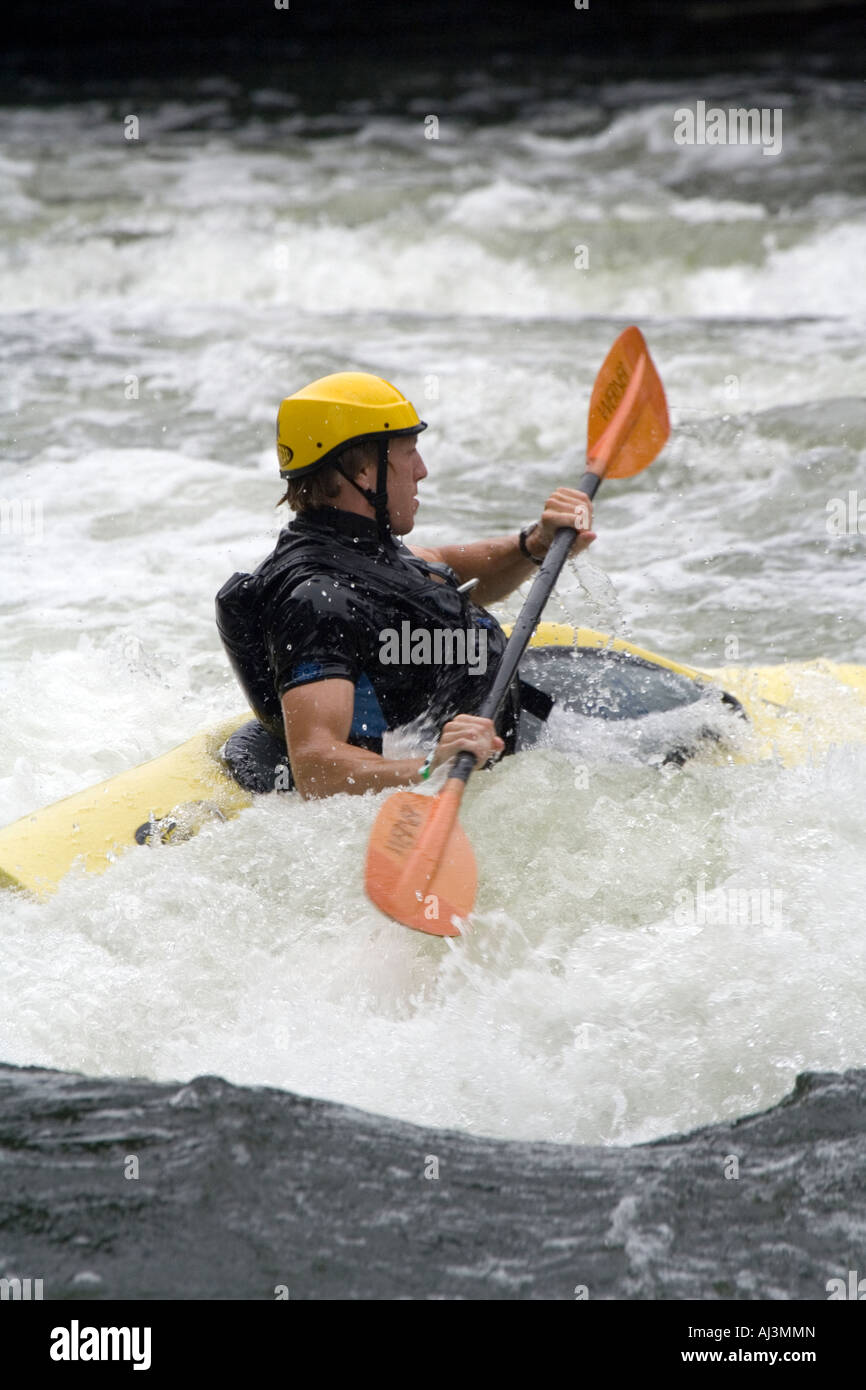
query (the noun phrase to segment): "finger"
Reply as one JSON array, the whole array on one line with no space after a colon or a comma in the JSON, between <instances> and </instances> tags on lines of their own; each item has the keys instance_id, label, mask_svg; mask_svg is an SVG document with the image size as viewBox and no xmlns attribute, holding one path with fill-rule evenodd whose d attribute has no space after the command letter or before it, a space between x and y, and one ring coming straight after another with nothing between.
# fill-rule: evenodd
<instances>
[{"instance_id":1,"label":"finger","mask_svg":"<svg viewBox=\"0 0 866 1390\"><path fill-rule=\"evenodd\" d=\"M591 510L583 504L570 510L564 511L546 512L542 519L553 531L562 527L568 527L582 531L588 530L592 524Z\"/></svg>"},{"instance_id":2,"label":"finger","mask_svg":"<svg viewBox=\"0 0 866 1390\"><path fill-rule=\"evenodd\" d=\"M492 721L481 717L462 714L455 717L444 726L443 735L449 732L458 732L476 729L493 729Z\"/></svg>"},{"instance_id":3,"label":"finger","mask_svg":"<svg viewBox=\"0 0 866 1390\"><path fill-rule=\"evenodd\" d=\"M477 729L479 730L465 732L459 735L454 742L455 746L462 751L469 751L486 758L497 744L504 747L502 740L495 735L491 736L487 729Z\"/></svg>"},{"instance_id":4,"label":"finger","mask_svg":"<svg viewBox=\"0 0 866 1390\"><path fill-rule=\"evenodd\" d=\"M476 751L481 748L488 748L492 745L493 741L485 730L462 731L455 731L449 735L444 734L440 742L440 746L449 750Z\"/></svg>"},{"instance_id":5,"label":"finger","mask_svg":"<svg viewBox=\"0 0 866 1390\"><path fill-rule=\"evenodd\" d=\"M466 729L467 732L475 732L495 736L495 727L492 720L479 716L473 716L465 715L457 717L461 720L461 727Z\"/></svg>"},{"instance_id":6,"label":"finger","mask_svg":"<svg viewBox=\"0 0 866 1390\"><path fill-rule=\"evenodd\" d=\"M590 500L587 494L579 490L561 488L550 496L546 505L567 510L582 502L589 504Z\"/></svg>"}]
</instances>

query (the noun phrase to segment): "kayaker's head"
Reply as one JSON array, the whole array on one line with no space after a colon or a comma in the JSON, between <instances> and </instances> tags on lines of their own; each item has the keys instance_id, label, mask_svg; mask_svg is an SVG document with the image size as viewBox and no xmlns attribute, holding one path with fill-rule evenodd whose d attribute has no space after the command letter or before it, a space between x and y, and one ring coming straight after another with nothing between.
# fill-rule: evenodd
<instances>
[{"instance_id":1,"label":"kayaker's head","mask_svg":"<svg viewBox=\"0 0 866 1390\"><path fill-rule=\"evenodd\" d=\"M328 504L375 517L383 542L391 531L401 536L411 530L417 505L417 483L427 472L417 448L417 434L426 427L409 401L395 387L383 379L367 373L344 372L320 378L282 401L277 416L277 449L280 472L288 487L284 499L296 512Z\"/></svg>"}]
</instances>

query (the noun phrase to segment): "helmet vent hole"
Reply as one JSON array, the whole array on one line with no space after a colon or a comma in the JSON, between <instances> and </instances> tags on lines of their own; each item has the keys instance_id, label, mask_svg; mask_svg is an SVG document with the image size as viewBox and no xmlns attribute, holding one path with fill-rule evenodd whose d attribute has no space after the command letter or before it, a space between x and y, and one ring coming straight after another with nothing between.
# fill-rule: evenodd
<instances>
[{"instance_id":1,"label":"helmet vent hole","mask_svg":"<svg viewBox=\"0 0 866 1390\"><path fill-rule=\"evenodd\" d=\"M321 442L318 442L316 446L317 448L321 448L323 447Z\"/></svg>"}]
</instances>

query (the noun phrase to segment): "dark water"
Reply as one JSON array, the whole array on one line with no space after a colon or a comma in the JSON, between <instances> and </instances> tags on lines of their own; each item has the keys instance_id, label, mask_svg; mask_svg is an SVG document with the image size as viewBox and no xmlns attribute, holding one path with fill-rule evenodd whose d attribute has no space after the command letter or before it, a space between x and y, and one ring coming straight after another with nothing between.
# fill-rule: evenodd
<instances>
[{"instance_id":1,"label":"dark water","mask_svg":"<svg viewBox=\"0 0 866 1390\"><path fill-rule=\"evenodd\" d=\"M0 1067L0 1277L42 1278L45 1300L347 1299L572 1300L828 1300L827 1283L863 1266L866 1072L801 1075L792 1096L766 1114L629 1149L500 1142L416 1127L276 1090L233 1087L213 1076L183 1085L94 1080L61 1073Z\"/></svg>"}]
</instances>

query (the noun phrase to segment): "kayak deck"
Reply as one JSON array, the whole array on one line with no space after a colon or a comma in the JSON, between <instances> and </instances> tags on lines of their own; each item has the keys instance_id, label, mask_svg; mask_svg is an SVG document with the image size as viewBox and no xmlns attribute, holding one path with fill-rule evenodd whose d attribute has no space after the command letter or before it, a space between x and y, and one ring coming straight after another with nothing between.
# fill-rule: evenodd
<instances>
[{"instance_id":1,"label":"kayak deck","mask_svg":"<svg viewBox=\"0 0 866 1390\"><path fill-rule=\"evenodd\" d=\"M745 712L753 731L749 754L733 753L741 762L776 757L786 764L801 762L840 742L866 742L866 667L818 661L767 667L700 671L589 629L542 622L521 665L521 675L557 696L557 704L589 718L632 720L688 705L714 692L736 712ZM159 757L37 811L0 830L0 887L15 887L42 896L52 892L77 862L89 872L103 872L127 847L154 841L175 842L190 838L207 820L231 818L254 800L230 775L219 753L229 736L252 716L248 711L199 734ZM521 724L520 748L531 746L543 726L528 717L526 731ZM671 759L682 761L675 748Z\"/></svg>"},{"instance_id":2,"label":"kayak deck","mask_svg":"<svg viewBox=\"0 0 866 1390\"><path fill-rule=\"evenodd\" d=\"M127 846L146 843L154 834L164 840L189 838L207 819L226 819L252 803L252 799L224 770L217 751L248 714L201 733L165 754L30 814L0 830L0 887L24 888L41 896L54 890L72 866L80 861L88 872L103 872Z\"/></svg>"}]
</instances>

